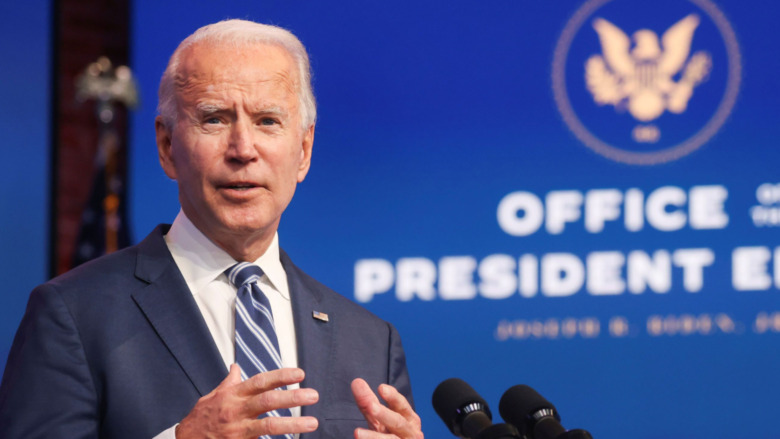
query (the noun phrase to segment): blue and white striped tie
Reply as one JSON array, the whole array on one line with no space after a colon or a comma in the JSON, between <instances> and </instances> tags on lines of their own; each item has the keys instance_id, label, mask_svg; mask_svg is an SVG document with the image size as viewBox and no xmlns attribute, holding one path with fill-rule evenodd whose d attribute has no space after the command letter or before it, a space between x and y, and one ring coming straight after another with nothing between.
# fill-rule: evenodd
<instances>
[{"instance_id":1,"label":"blue and white striped tie","mask_svg":"<svg viewBox=\"0 0 780 439\"><path fill-rule=\"evenodd\" d=\"M256 374L281 368L282 364L270 303L268 299L259 287L258 281L263 275L262 269L256 265L244 262L240 262L226 271L230 283L237 287L237 293L235 321L235 350L236 362L240 366L242 379L246 380ZM290 410L285 408L268 412L260 416L291 416ZM293 439L293 434L272 437ZM272 436L262 436L262 438L271 438Z\"/></svg>"}]
</instances>

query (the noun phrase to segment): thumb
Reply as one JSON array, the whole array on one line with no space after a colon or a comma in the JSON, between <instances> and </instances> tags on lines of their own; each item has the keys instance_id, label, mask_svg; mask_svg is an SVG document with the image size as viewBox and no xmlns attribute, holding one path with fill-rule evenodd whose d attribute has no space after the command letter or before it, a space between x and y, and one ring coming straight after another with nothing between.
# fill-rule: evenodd
<instances>
[{"instance_id":1,"label":"thumb","mask_svg":"<svg viewBox=\"0 0 780 439\"><path fill-rule=\"evenodd\" d=\"M229 373L225 379L220 383L219 387L227 387L239 384L242 382L241 374L241 370L238 364L234 363L230 367Z\"/></svg>"}]
</instances>

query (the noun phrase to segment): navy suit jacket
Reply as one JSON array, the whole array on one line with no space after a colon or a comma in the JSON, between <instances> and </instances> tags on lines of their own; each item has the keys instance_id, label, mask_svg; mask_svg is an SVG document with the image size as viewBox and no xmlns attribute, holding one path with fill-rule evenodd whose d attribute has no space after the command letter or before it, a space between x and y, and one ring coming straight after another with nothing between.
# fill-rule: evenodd
<instances>
[{"instance_id":1,"label":"navy suit jacket","mask_svg":"<svg viewBox=\"0 0 780 439\"><path fill-rule=\"evenodd\" d=\"M165 226L160 226L140 244L87 263L34 289L30 297L28 307L16 335L0 387L0 438L150 438L185 418L198 399L215 388L228 373L201 314L164 241ZM321 400L315 405L302 408L302 414L319 418L319 430L301 438L350 438L355 427L367 425L351 396L350 383L356 377L365 378L374 390L381 382L393 385L411 401L411 389L400 339L394 327L306 275L281 251L281 261L287 273L296 332L300 367L307 373L302 386L317 389ZM329 315L328 323L312 317L314 310Z\"/></svg>"}]
</instances>

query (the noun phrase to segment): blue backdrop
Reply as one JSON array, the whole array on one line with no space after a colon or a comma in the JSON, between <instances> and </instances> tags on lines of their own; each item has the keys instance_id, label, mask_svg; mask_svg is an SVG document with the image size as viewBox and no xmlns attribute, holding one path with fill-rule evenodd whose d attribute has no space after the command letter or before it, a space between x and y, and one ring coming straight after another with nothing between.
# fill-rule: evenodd
<instances>
[{"instance_id":1,"label":"blue backdrop","mask_svg":"<svg viewBox=\"0 0 780 439\"><path fill-rule=\"evenodd\" d=\"M615 0L535 2L337 2L241 1L214 3L136 1L133 6L133 67L140 83L143 102L132 121L132 225L138 241L159 222L171 222L178 209L175 183L166 179L157 162L153 130L157 82L175 45L197 27L224 18L246 18L287 27L299 36L311 53L319 112L312 169L281 222L280 242L297 264L318 279L395 324L403 337L418 407L428 438L451 436L430 407L430 395L437 384L452 375L467 380L496 409L504 389L526 382L559 406L564 426L586 428L598 439L776 437L775 404L780 382L775 376L780 335L780 183L776 123L780 116L776 25L780 10L774 3Z\"/></svg>"},{"instance_id":2,"label":"blue backdrop","mask_svg":"<svg viewBox=\"0 0 780 439\"><path fill-rule=\"evenodd\" d=\"M0 161L0 248L4 249L0 257L0 272L4 281L4 293L0 295L0 358L4 367L14 334L23 314L28 295L34 286L46 280L48 260L47 252L48 232L49 150L49 58L50 18L48 1L34 0L27 2L5 2L0 5L0 52L2 59L0 70L0 91L4 104L0 106L0 130L3 134L2 147L5 159Z\"/></svg>"}]
</instances>

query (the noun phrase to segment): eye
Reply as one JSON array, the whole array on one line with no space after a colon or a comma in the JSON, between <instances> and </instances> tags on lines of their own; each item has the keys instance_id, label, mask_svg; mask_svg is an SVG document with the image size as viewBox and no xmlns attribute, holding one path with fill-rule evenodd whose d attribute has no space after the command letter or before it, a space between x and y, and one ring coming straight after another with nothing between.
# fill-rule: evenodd
<instances>
[{"instance_id":1,"label":"eye","mask_svg":"<svg viewBox=\"0 0 780 439\"><path fill-rule=\"evenodd\" d=\"M210 117L205 120L206 125L207 124L220 124L221 122L221 120L219 118L215 117Z\"/></svg>"},{"instance_id":2,"label":"eye","mask_svg":"<svg viewBox=\"0 0 780 439\"><path fill-rule=\"evenodd\" d=\"M271 126L276 125L279 123L277 119L269 117L264 117L260 119L260 125L267 126Z\"/></svg>"}]
</instances>

